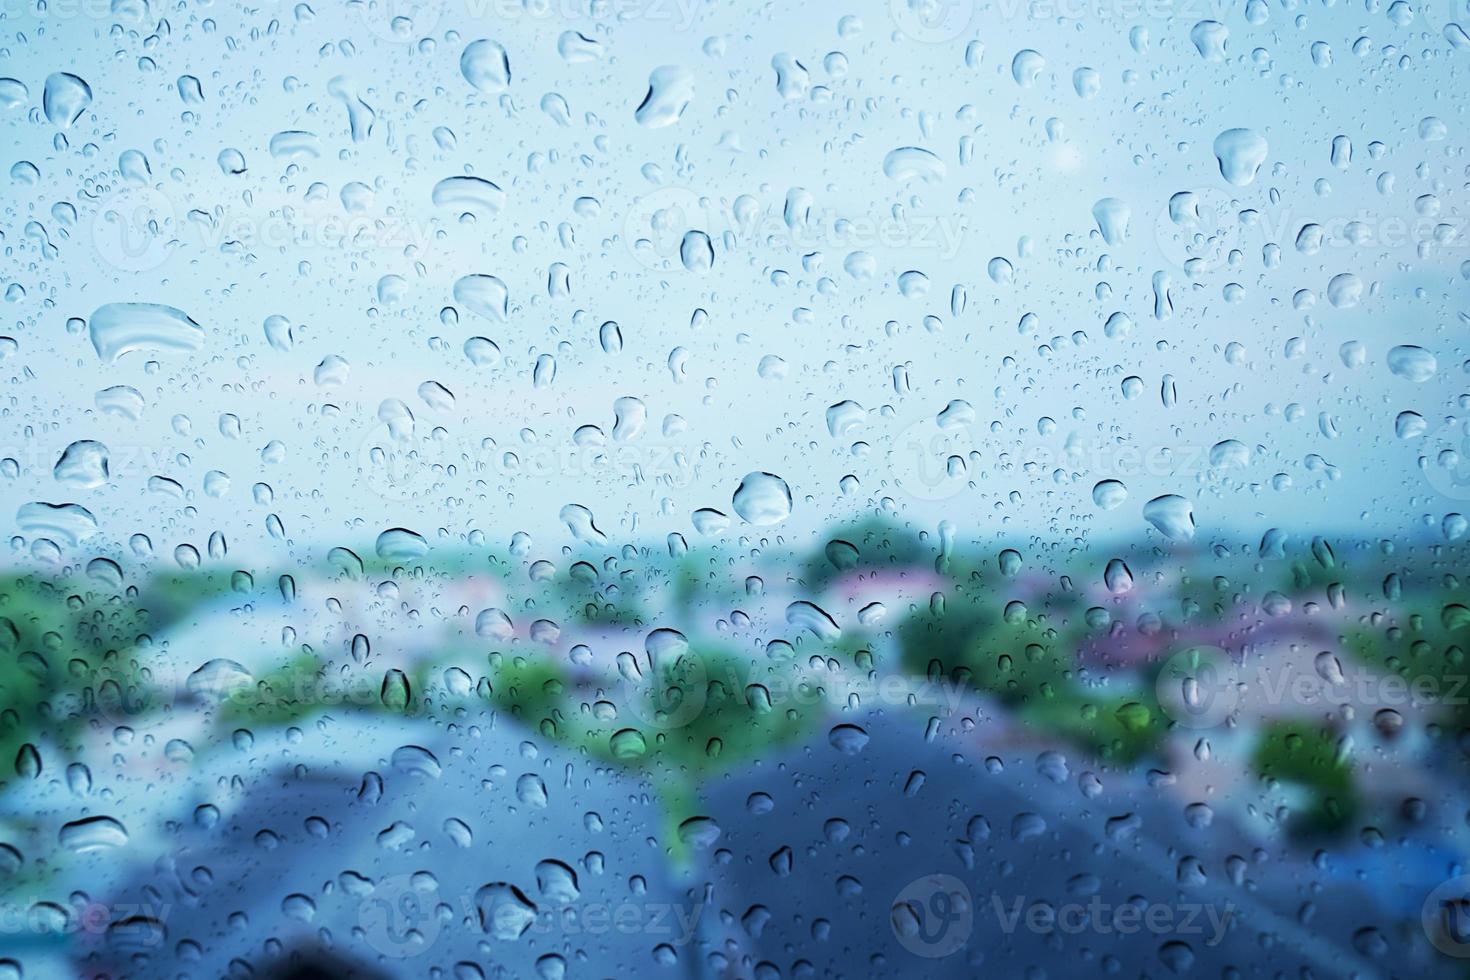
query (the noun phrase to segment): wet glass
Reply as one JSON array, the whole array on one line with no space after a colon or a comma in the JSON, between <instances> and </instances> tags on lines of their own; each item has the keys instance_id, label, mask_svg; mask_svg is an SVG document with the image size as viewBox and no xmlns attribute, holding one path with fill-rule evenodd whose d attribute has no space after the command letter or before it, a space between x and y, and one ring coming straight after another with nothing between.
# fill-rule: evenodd
<instances>
[{"instance_id":1,"label":"wet glass","mask_svg":"<svg viewBox=\"0 0 1470 980\"><path fill-rule=\"evenodd\" d=\"M1470 954L1470 560L1470 288L1465 107L1470 11L1462 1L862 0L835 5L696 0L11 0L0 6L0 293L0 521L0 977L602 978L1463 976Z\"/></svg>"}]
</instances>

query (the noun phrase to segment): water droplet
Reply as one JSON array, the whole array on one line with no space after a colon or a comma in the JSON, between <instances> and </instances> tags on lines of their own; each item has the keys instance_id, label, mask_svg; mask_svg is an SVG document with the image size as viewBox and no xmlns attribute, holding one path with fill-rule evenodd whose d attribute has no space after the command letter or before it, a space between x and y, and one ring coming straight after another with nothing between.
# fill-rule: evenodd
<instances>
[{"instance_id":1,"label":"water droplet","mask_svg":"<svg viewBox=\"0 0 1470 980\"><path fill-rule=\"evenodd\" d=\"M745 522L758 526L771 526L786 520L792 512L792 497L790 489L782 478L772 473L757 471L746 475L735 490L732 500L734 510Z\"/></svg>"},{"instance_id":2,"label":"water droplet","mask_svg":"<svg viewBox=\"0 0 1470 980\"><path fill-rule=\"evenodd\" d=\"M1214 151L1221 174L1228 182L1236 186L1246 186L1253 182L1268 153L1268 142L1252 129L1234 128L1222 132L1214 141Z\"/></svg>"}]
</instances>

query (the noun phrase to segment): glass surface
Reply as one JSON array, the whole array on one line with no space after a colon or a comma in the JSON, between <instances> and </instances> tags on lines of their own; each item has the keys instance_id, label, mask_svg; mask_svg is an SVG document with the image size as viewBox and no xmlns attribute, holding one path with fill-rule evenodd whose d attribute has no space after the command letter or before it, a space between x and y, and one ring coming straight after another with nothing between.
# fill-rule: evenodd
<instances>
[{"instance_id":1,"label":"glass surface","mask_svg":"<svg viewBox=\"0 0 1470 980\"><path fill-rule=\"evenodd\" d=\"M1469 21L1466 0L857 0L841 4L697 0L10 0L0 5L0 392L0 514L9 538L0 587L0 978L391 978L1312 977L1470 977L1470 503Z\"/></svg>"}]
</instances>

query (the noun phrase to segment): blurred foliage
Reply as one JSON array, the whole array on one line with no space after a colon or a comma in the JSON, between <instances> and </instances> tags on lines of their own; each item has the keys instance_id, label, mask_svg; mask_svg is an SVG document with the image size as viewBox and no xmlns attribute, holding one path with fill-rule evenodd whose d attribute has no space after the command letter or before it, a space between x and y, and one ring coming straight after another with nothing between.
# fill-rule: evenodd
<instances>
[{"instance_id":1,"label":"blurred foliage","mask_svg":"<svg viewBox=\"0 0 1470 980\"><path fill-rule=\"evenodd\" d=\"M1342 739L1329 730L1290 723L1276 723L1265 727L1253 759L1254 768L1267 780L1291 784L1305 794L1306 806L1293 808L1290 830L1301 835L1334 834L1351 828L1358 817L1359 800Z\"/></svg>"},{"instance_id":2,"label":"blurred foliage","mask_svg":"<svg viewBox=\"0 0 1470 980\"><path fill-rule=\"evenodd\" d=\"M222 744L235 728L294 726L325 710L418 717L450 703L480 702L598 761L640 774L670 802L674 820L697 811L700 787L710 777L821 730L843 714L854 686L898 674L978 696L1042 739L1060 739L1120 768L1161 757L1171 727L1153 694L1167 652L1193 641L1239 648L1282 630L1329 646L1334 640L1308 612L1342 606L1349 595L1378 594L1384 611L1342 622L1339 640L1344 653L1380 673L1435 680L1445 692L1462 681L1470 615L1449 554L1434 553L1445 575L1409 577L1389 549L1339 548L1320 538L1266 566L1242 556L1129 548L1130 582L1118 595L1098 594L1096 560L1074 550L1042 551L1006 562L930 535L876 520L834 529L805 556L763 549L742 570L723 553L670 542L667 553L631 547L574 561L564 574L527 578L524 559L470 548L439 548L410 568L379 560L370 549L335 548L319 562L271 572L174 570L126 586L105 576L12 574L0 580L0 760L0 794L19 777L11 763L28 743L44 746L48 761L78 758L90 733L104 738L115 726L204 703L162 665L166 644L202 634L213 649L190 653L191 668L212 657L258 660L215 633L229 617L268 603L294 609L356 583L396 581L438 595L469 586L502 594L518 615L553 620L569 633L556 648L539 649L451 630L405 659L374 657L367 664L299 642L269 667L252 663L253 682L210 710ZM1252 764L1257 775L1303 789L1311 802L1294 828L1318 832L1347 829L1361 806L1349 760L1335 754L1333 733L1285 720L1262 731ZM709 611L766 603L771 592L842 604L853 589L875 581L879 592L900 586L930 594L867 625L848 614L837 640L807 635L791 646L708 635ZM679 627L691 644L679 662L654 665L644 653L611 667L612 652L600 641L596 669L552 655L583 631L633 638L657 626ZM1470 722L1465 692L1453 704L1425 706L1435 720L1463 730ZM402 705L377 692L386 667L402 668L411 697ZM1260 615L1260 596L1270 590L1298 606L1285 621ZM439 609L430 622L461 624L472 610ZM468 671L454 691L446 689L446 670L457 665ZM1247 583L1262 571L1274 589L1250 589ZM1243 609L1256 621L1239 633ZM943 708L914 701L932 716Z\"/></svg>"}]
</instances>

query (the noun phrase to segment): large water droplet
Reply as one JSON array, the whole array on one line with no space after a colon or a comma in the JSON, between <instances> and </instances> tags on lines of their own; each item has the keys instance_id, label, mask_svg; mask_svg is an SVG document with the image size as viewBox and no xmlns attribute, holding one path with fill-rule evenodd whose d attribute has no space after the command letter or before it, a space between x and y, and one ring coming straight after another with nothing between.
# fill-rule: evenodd
<instances>
[{"instance_id":1,"label":"large water droplet","mask_svg":"<svg viewBox=\"0 0 1470 980\"><path fill-rule=\"evenodd\" d=\"M1233 185L1242 186L1250 184L1255 178L1268 153L1268 144L1264 138L1252 130L1244 128L1234 128L1222 132L1214 141L1214 151L1222 176Z\"/></svg>"},{"instance_id":2,"label":"large water droplet","mask_svg":"<svg viewBox=\"0 0 1470 980\"><path fill-rule=\"evenodd\" d=\"M90 106L93 96L91 88L85 80L74 74L63 72L50 74L45 80L43 92L43 110L46 117L52 124L64 128L69 128Z\"/></svg>"},{"instance_id":3,"label":"large water droplet","mask_svg":"<svg viewBox=\"0 0 1470 980\"><path fill-rule=\"evenodd\" d=\"M133 351L157 351L192 352L202 349L205 341L205 330L181 310L166 305L150 303L114 303L102 306L94 312L89 322L90 337L98 356L105 362L113 362L126 353Z\"/></svg>"},{"instance_id":4,"label":"large water droplet","mask_svg":"<svg viewBox=\"0 0 1470 980\"><path fill-rule=\"evenodd\" d=\"M510 86L511 74L507 52L497 41L481 39L472 42L465 47L460 59L460 69L463 76L469 83L481 92L494 93L502 92Z\"/></svg>"},{"instance_id":5,"label":"large water droplet","mask_svg":"<svg viewBox=\"0 0 1470 980\"><path fill-rule=\"evenodd\" d=\"M650 75L647 93L635 112L635 121L648 128L662 128L676 124L693 99L695 90L695 74L687 69L674 65L666 65L656 68Z\"/></svg>"},{"instance_id":6,"label":"large water droplet","mask_svg":"<svg viewBox=\"0 0 1470 980\"><path fill-rule=\"evenodd\" d=\"M741 481L733 495L732 504L737 514L748 523L758 526L770 526L780 523L790 516L792 508L792 497L789 487L782 478L772 473L758 471L747 474Z\"/></svg>"}]
</instances>

